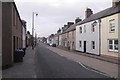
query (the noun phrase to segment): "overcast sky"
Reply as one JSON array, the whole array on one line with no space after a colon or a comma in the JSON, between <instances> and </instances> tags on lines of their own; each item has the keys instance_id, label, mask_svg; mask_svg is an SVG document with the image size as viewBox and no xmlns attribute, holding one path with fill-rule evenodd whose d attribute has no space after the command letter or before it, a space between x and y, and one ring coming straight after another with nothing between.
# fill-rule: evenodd
<instances>
[{"instance_id":1,"label":"overcast sky","mask_svg":"<svg viewBox=\"0 0 120 80\"><path fill-rule=\"evenodd\" d=\"M32 32L32 12L36 12L40 15L36 16L35 17L35 32L37 32L38 36L44 36L46 37L53 33L56 33L57 30L62 27L69 21L74 21L76 17L81 17L79 18L84 19L85 15L85 10L87 7L92 9L94 13L98 12L107 8L111 7L112 3L111 4L112 0L21 0L23 1L19 0L15 0L16 5L20 15L21 19L24 19L27 23L27 30L31 32Z\"/></svg>"}]
</instances>

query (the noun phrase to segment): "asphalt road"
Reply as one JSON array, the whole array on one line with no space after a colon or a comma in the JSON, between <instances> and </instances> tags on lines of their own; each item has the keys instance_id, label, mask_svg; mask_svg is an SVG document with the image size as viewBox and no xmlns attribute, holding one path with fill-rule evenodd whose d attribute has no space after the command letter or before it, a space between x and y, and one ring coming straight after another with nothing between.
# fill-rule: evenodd
<instances>
[{"instance_id":1,"label":"asphalt road","mask_svg":"<svg viewBox=\"0 0 120 80\"><path fill-rule=\"evenodd\" d=\"M35 74L36 78L107 78L109 77L98 73L96 73L96 72L85 69L85 68L76 62L75 62L64 57L60 56L53 52L47 49L45 46L41 44L42 45L38 45L36 48L35 57L35 65L36 65L35 69L36 75Z\"/></svg>"}]
</instances>

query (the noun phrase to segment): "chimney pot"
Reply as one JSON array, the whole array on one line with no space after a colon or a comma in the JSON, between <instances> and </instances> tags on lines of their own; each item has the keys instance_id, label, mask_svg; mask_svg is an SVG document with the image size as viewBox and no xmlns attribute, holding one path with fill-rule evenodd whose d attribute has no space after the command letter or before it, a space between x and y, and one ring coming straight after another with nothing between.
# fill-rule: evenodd
<instances>
[{"instance_id":1,"label":"chimney pot","mask_svg":"<svg viewBox=\"0 0 120 80\"><path fill-rule=\"evenodd\" d=\"M86 18L87 18L93 14L93 11L89 8L87 8L85 12L86 14Z\"/></svg>"},{"instance_id":2,"label":"chimney pot","mask_svg":"<svg viewBox=\"0 0 120 80\"><path fill-rule=\"evenodd\" d=\"M75 23L77 23L83 20L79 19L79 17L78 17L75 19Z\"/></svg>"}]
</instances>

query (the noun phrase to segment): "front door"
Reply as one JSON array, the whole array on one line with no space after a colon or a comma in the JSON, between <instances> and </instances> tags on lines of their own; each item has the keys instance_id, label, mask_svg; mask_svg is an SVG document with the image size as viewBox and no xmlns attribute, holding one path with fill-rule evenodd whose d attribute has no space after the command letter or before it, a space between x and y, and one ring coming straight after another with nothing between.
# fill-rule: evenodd
<instances>
[{"instance_id":1,"label":"front door","mask_svg":"<svg viewBox=\"0 0 120 80\"><path fill-rule=\"evenodd\" d=\"M84 41L84 53L86 53L86 41Z\"/></svg>"}]
</instances>

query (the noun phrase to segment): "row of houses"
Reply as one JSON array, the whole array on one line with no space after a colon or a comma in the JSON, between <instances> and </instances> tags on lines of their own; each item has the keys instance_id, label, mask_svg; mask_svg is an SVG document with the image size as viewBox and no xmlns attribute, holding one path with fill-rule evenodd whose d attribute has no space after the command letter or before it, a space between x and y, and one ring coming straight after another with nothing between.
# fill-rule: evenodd
<instances>
[{"instance_id":1,"label":"row of houses","mask_svg":"<svg viewBox=\"0 0 120 80\"><path fill-rule=\"evenodd\" d=\"M86 9L85 14L85 18L84 20L77 18L76 17L75 23L73 22L68 22L67 25L66 25L57 31L57 33L55 34L53 39L55 43L57 46L61 46L69 49L70 50L74 50L86 53L90 53L92 54L104 56L117 59L119 58L118 53L119 55L118 48L118 28L120 28L120 1L116 2L113 0L112 5L113 6L97 13L93 14L93 13L92 9L88 8Z\"/></svg>"},{"instance_id":2,"label":"row of houses","mask_svg":"<svg viewBox=\"0 0 120 80\"><path fill-rule=\"evenodd\" d=\"M3 24L1 25L0 26L0 31L1 29L0 34L0 53L2 56L2 64L3 68L5 67L12 66L14 63L14 58L15 50L23 48L21 49L25 49L26 47L27 42L26 37L26 21L22 20L21 19L15 3L16 2L0 2L0 7L1 5L0 10L0 24Z\"/></svg>"}]
</instances>

